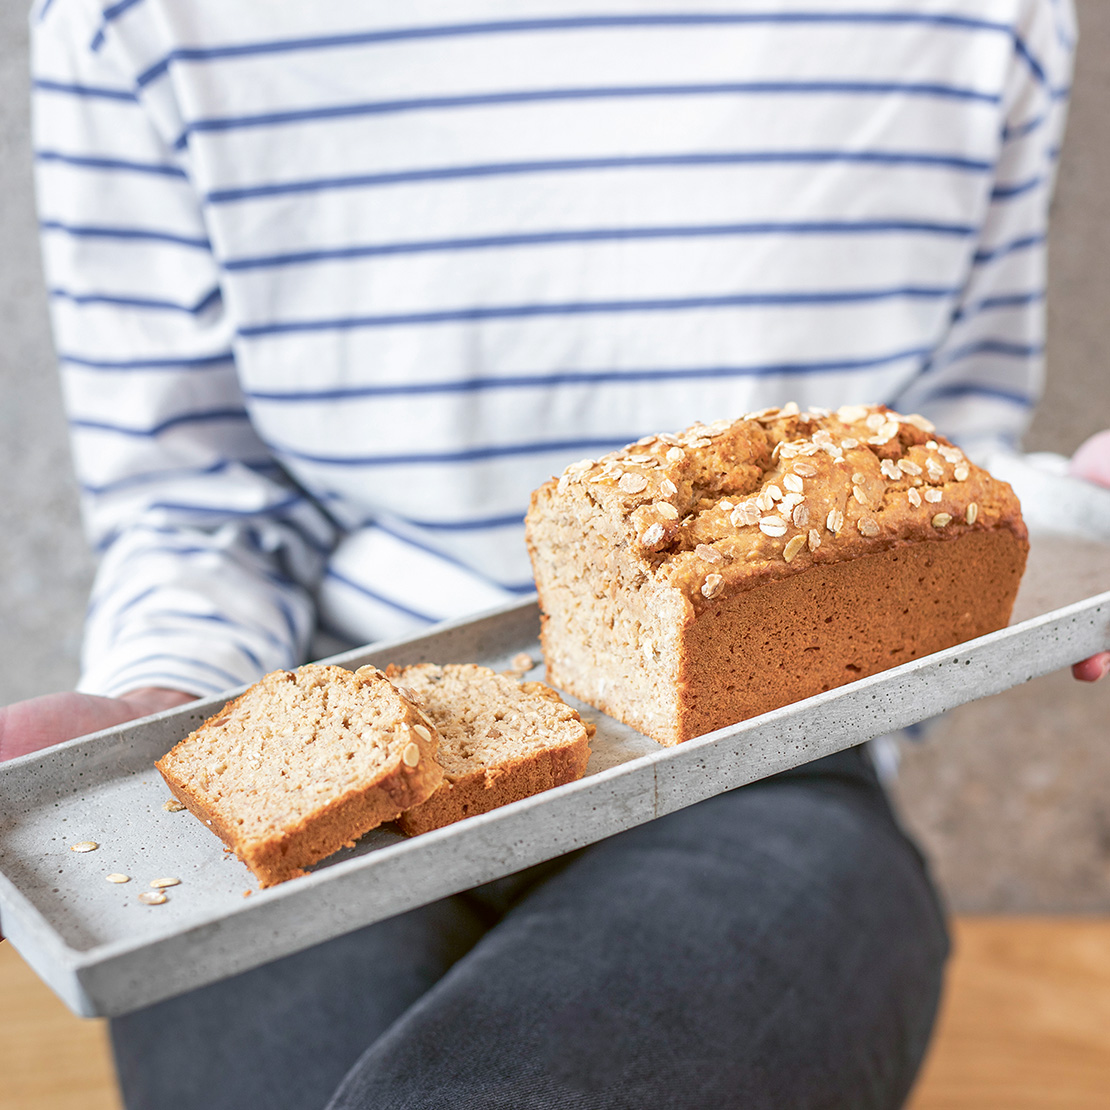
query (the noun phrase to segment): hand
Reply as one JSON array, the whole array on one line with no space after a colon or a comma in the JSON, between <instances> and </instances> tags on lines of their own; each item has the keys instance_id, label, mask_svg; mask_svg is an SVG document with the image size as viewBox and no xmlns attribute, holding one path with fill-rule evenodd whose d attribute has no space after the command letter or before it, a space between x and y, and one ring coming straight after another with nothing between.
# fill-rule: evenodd
<instances>
[{"instance_id":1,"label":"hand","mask_svg":"<svg viewBox=\"0 0 1110 1110\"><path fill-rule=\"evenodd\" d=\"M193 700L195 696L179 691L160 688L141 688L116 699L73 692L55 693L21 701L0 709L0 761L39 750L72 738L110 727Z\"/></svg>"},{"instance_id":2,"label":"hand","mask_svg":"<svg viewBox=\"0 0 1110 1110\"><path fill-rule=\"evenodd\" d=\"M54 693L18 702L0 709L0 761L39 750L72 738L110 727L193 700L193 695L174 690L158 688L141 688L116 699L73 692Z\"/></svg>"},{"instance_id":3,"label":"hand","mask_svg":"<svg viewBox=\"0 0 1110 1110\"><path fill-rule=\"evenodd\" d=\"M1080 446L1070 461L1069 473L1073 476L1082 478L1110 489L1110 430L1106 430L1091 437ZM1085 681L1095 681L1110 673L1110 652L1101 652L1073 666L1073 673L1076 678Z\"/></svg>"}]
</instances>

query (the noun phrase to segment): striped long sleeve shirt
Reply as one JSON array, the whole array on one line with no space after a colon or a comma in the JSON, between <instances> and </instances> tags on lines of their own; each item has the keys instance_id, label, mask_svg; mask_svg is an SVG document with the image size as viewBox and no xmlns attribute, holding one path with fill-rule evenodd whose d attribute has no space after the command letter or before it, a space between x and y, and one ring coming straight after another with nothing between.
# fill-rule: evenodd
<instances>
[{"instance_id":1,"label":"striped long sleeve shirt","mask_svg":"<svg viewBox=\"0 0 1110 1110\"><path fill-rule=\"evenodd\" d=\"M110 694L154 684L207 694L303 659L316 626L354 643L390 637L531 591L521 526L531 489L570 462L654 433L794 399L806 406L878 401L927 415L972 452L1019 439L1042 385L1046 213L1065 112L1075 29L1069 0L584 0L334 0L328 4L157 0L39 0L32 12L36 175L45 265L85 522L101 557L87 624L82 689Z\"/></svg>"}]
</instances>

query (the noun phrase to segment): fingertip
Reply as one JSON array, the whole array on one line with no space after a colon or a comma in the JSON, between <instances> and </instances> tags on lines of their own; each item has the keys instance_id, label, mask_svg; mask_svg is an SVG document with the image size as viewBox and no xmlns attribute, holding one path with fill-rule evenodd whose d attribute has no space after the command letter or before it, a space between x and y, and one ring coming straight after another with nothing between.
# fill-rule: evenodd
<instances>
[{"instance_id":1,"label":"fingertip","mask_svg":"<svg viewBox=\"0 0 1110 1110\"><path fill-rule=\"evenodd\" d=\"M1097 484L1110 487L1110 429L1098 433L1087 440L1076 450L1069 463L1069 472L1072 476L1082 478Z\"/></svg>"},{"instance_id":2,"label":"fingertip","mask_svg":"<svg viewBox=\"0 0 1110 1110\"><path fill-rule=\"evenodd\" d=\"M1105 677L1110 671L1110 652L1102 652L1072 666L1073 676L1080 681L1095 682Z\"/></svg>"}]
</instances>

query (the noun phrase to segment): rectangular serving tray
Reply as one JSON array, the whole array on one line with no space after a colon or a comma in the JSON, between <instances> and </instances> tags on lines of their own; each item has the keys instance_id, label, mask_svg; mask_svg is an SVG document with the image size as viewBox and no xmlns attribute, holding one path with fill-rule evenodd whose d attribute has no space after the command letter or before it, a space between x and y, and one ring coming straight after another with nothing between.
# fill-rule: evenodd
<instances>
[{"instance_id":1,"label":"rectangular serving tray","mask_svg":"<svg viewBox=\"0 0 1110 1110\"><path fill-rule=\"evenodd\" d=\"M598 728L584 779L409 840L386 825L316 867L312 874L260 892L252 875L193 815L163 810L169 795L152 762L239 691L232 691L0 765L0 924L13 945L74 1012L85 1016L118 1015L227 977L395 914L578 848L677 809L1059 669L1110 645L1110 548L1047 539L1036 542L1011 627L671 748L663 748L631 729L569 698ZM351 668L365 663L480 662L502 671L522 651L540 661L537 606L533 598L473 619L442 625L428 634L333 657ZM151 878L179 877L164 905L146 906L136 900ZM98 842L98 850L79 855L69 846L84 839ZM133 876L126 886L104 881L112 871Z\"/></svg>"}]
</instances>

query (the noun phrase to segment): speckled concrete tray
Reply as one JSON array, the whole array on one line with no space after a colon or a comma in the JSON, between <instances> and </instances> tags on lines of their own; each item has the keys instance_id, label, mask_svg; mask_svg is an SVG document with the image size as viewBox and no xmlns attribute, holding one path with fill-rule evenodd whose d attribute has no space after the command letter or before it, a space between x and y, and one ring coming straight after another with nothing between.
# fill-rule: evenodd
<instances>
[{"instance_id":1,"label":"speckled concrete tray","mask_svg":"<svg viewBox=\"0 0 1110 1110\"><path fill-rule=\"evenodd\" d=\"M714 795L1062 667L1110 645L1110 591L1110 571L1107 548L1092 547L1086 555L1070 541L1055 553L1050 545L1036 546L1017 611L1020 624L667 750L593 710L585 711L599 726L587 775L583 780L410 840L385 826L317 867L311 875L260 892L253 877L191 814L164 811L168 793L151 763L228 698L222 695L0 765L0 922L13 945L76 1013L117 1015L239 972L405 910L568 851ZM529 601L410 640L336 657L343 664L475 661L505 670L522 650L539 660L537 608ZM152 878L180 877L164 905L144 906L136 898ZM99 842L98 850L79 855L68 848L82 839ZM104 881L112 871L133 876L126 886Z\"/></svg>"}]
</instances>

